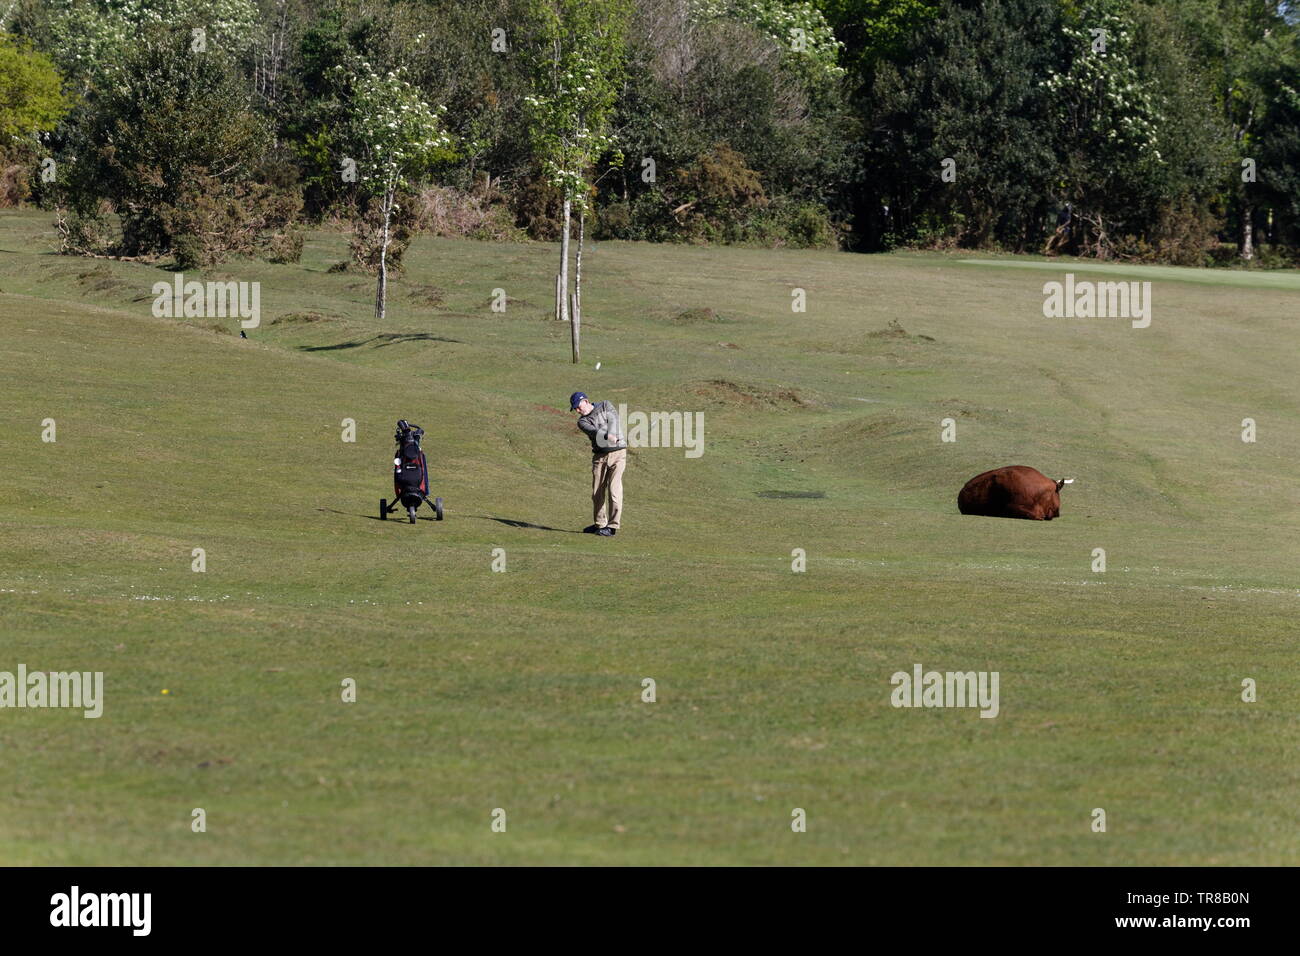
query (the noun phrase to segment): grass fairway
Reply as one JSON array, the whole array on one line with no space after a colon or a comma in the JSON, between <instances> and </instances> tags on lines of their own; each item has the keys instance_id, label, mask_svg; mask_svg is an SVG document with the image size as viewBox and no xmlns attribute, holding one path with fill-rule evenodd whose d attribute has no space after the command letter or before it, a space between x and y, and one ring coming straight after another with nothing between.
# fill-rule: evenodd
<instances>
[{"instance_id":1,"label":"grass fairway","mask_svg":"<svg viewBox=\"0 0 1300 956\"><path fill-rule=\"evenodd\" d=\"M1153 323L1042 317L1044 271L917 255L876 256L600 243L584 259L584 364L570 365L566 327L550 320L555 248L418 240L382 325L373 318L371 279L325 271L347 253L343 238L313 234L300 267L235 262L203 277L261 281L262 326L241 341L232 321L153 318L151 285L172 275L141 264L55 257L48 215L0 214L0 622L4 669L104 671L106 703L98 721L71 710L0 710L0 864L1295 864L1300 857L1300 676L1296 668L1300 340L1294 287L1186 283L1171 269L1153 276ZM565 403L575 388L635 409L703 411L705 454L650 447L631 452L624 530L613 540L573 533L589 523L589 456ZM1015 462L1073 478L1053 523L962 517L954 499L971 474ZM435 493L447 500L446 522L377 521L378 498L390 495L391 433L399 416L424 426ZM1000 672L1000 713L891 707L890 676L924 669ZM505 315L489 310L495 287L510 296ZM807 313L791 313L793 288L807 290ZM791 833L792 809L807 811L807 833ZM191 833L192 809L206 810L207 833ZM957 442L940 442L942 419L956 420ZM1258 442L1241 441L1243 418L1258 422ZM1258 702L1241 701L1243 678L1258 682ZM507 832L491 832L493 808L506 809ZM206 573L191 571L192 548L206 550ZM356 420L357 442L341 442L343 418ZM341 702L343 679L356 679L357 702ZM657 702L640 701L645 677L657 681ZM1096 807L1107 811L1107 833L1090 831ZM807 551L807 572L791 572L794 548ZM493 548L506 550L507 572L492 572ZM57 443L40 440L45 418L56 420ZM1092 572L1094 548L1106 549L1107 572Z\"/></svg>"}]
</instances>

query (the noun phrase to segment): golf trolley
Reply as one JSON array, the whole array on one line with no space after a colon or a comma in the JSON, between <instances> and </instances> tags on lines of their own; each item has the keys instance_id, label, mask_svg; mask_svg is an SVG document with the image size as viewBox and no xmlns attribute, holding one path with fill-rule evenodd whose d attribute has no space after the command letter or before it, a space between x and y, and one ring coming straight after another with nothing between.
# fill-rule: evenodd
<instances>
[{"instance_id":1,"label":"golf trolley","mask_svg":"<svg viewBox=\"0 0 1300 956\"><path fill-rule=\"evenodd\" d=\"M406 507L410 523L415 523L417 519L416 511L421 503L428 503L435 512L436 520L441 521L444 517L442 497L429 498L429 479L426 458L420 444L424 430L401 419L397 424L394 440L398 448L393 462L394 472L394 498L391 503L386 499L380 500L380 520L387 520L388 515L401 505Z\"/></svg>"}]
</instances>

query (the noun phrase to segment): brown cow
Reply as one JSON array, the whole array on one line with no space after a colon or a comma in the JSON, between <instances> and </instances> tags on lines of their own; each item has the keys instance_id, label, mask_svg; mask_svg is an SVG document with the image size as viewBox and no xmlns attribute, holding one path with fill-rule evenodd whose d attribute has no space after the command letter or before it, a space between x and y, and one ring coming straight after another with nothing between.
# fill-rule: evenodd
<instances>
[{"instance_id":1,"label":"brown cow","mask_svg":"<svg viewBox=\"0 0 1300 956\"><path fill-rule=\"evenodd\" d=\"M1059 492L1064 484L1072 483L1074 479L1052 480L1033 468L1025 466L1008 466L985 472L969 480L958 495L958 507L962 514L1041 520L1050 520L1060 516Z\"/></svg>"}]
</instances>

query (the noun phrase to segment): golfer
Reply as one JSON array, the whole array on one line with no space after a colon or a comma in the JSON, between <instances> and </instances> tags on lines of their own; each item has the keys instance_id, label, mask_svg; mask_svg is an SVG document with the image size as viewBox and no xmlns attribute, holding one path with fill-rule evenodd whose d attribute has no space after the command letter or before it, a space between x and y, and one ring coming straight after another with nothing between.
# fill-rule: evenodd
<instances>
[{"instance_id":1,"label":"golfer","mask_svg":"<svg viewBox=\"0 0 1300 956\"><path fill-rule=\"evenodd\" d=\"M616 408L606 400L593 404L584 392L576 392L571 395L571 411L575 410L580 414L576 425L590 438L592 449L592 495L594 524L583 530L602 536L614 536L620 526L622 506L622 478L626 462L627 448Z\"/></svg>"}]
</instances>

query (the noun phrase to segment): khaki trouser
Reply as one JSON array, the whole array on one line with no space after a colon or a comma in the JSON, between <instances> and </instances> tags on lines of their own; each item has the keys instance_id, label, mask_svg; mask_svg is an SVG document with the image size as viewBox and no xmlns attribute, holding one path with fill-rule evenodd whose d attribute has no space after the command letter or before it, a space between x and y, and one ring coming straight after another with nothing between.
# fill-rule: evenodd
<instances>
[{"instance_id":1,"label":"khaki trouser","mask_svg":"<svg viewBox=\"0 0 1300 956\"><path fill-rule=\"evenodd\" d=\"M1053 235L1048 241L1043 253L1045 255L1050 255L1067 245L1070 239L1071 227L1068 224L1057 227Z\"/></svg>"},{"instance_id":2,"label":"khaki trouser","mask_svg":"<svg viewBox=\"0 0 1300 956\"><path fill-rule=\"evenodd\" d=\"M599 455L593 456L592 471L593 478L592 491L594 524L598 527L609 527L616 530L620 527L623 494L622 489L622 479L625 466L627 453L626 449L618 449ZM608 494L608 509L605 501Z\"/></svg>"}]
</instances>

